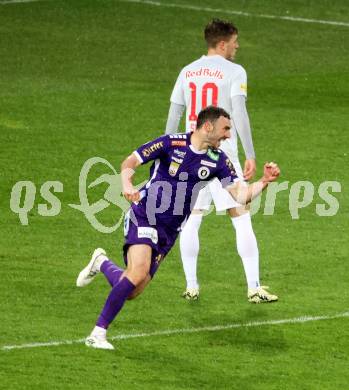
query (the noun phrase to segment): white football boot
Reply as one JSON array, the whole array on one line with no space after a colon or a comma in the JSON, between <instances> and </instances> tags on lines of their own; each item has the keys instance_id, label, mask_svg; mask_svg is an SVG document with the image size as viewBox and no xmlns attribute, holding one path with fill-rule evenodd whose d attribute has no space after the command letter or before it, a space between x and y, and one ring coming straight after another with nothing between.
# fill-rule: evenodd
<instances>
[{"instance_id":1,"label":"white football boot","mask_svg":"<svg viewBox=\"0 0 349 390\"><path fill-rule=\"evenodd\" d=\"M100 271L100 267L102 262L105 260L106 252L101 248L97 248L93 253L92 257L90 261L86 267L81 271L77 279L76 284L79 287L83 287L89 284L95 277Z\"/></svg>"},{"instance_id":2,"label":"white football boot","mask_svg":"<svg viewBox=\"0 0 349 390\"><path fill-rule=\"evenodd\" d=\"M248 291L248 301L252 303L267 303L274 302L278 300L278 296L271 294L266 290L270 288L267 286L261 286L257 288L249 288Z\"/></svg>"},{"instance_id":3,"label":"white football boot","mask_svg":"<svg viewBox=\"0 0 349 390\"><path fill-rule=\"evenodd\" d=\"M199 298L199 288L187 288L182 295L182 297L188 300L198 300Z\"/></svg>"},{"instance_id":4,"label":"white football boot","mask_svg":"<svg viewBox=\"0 0 349 390\"><path fill-rule=\"evenodd\" d=\"M99 336L95 335L91 335L86 338L85 343L86 346L91 348L109 350L113 350L115 349L113 345L107 341L106 337Z\"/></svg>"}]
</instances>

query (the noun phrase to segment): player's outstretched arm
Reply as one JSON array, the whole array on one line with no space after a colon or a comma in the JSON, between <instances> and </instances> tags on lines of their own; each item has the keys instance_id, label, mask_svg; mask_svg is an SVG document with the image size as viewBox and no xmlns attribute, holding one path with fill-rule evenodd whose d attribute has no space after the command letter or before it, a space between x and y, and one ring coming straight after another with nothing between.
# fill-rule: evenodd
<instances>
[{"instance_id":1,"label":"player's outstretched arm","mask_svg":"<svg viewBox=\"0 0 349 390\"><path fill-rule=\"evenodd\" d=\"M278 178L280 174L280 170L276 163L272 162L264 164L264 173L261 179L249 185L242 182L237 182L227 188L227 189L236 201L242 204L246 204L250 202L255 198L267 187L269 183L274 181Z\"/></svg>"},{"instance_id":2,"label":"player's outstretched arm","mask_svg":"<svg viewBox=\"0 0 349 390\"><path fill-rule=\"evenodd\" d=\"M139 191L134 187L132 182L132 178L135 172L135 170L140 164L140 162L134 154L131 154L122 162L121 167L121 175L123 194L127 201L134 202L139 201L140 197Z\"/></svg>"}]
</instances>

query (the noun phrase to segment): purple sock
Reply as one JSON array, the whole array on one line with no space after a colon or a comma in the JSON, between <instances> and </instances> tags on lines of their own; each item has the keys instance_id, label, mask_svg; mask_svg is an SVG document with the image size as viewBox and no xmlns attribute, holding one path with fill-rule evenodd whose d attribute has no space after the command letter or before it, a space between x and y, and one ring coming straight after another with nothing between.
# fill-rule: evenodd
<instances>
[{"instance_id":1,"label":"purple sock","mask_svg":"<svg viewBox=\"0 0 349 390\"><path fill-rule=\"evenodd\" d=\"M102 264L100 268L101 271L105 276L112 287L118 283L122 274L125 270L121 268L116 265L111 261L107 260L102 263Z\"/></svg>"},{"instance_id":2,"label":"purple sock","mask_svg":"<svg viewBox=\"0 0 349 390\"><path fill-rule=\"evenodd\" d=\"M96 323L97 326L107 329L110 324L122 308L126 300L133 290L134 290L135 286L126 276L113 287L108 297L104 307Z\"/></svg>"}]
</instances>

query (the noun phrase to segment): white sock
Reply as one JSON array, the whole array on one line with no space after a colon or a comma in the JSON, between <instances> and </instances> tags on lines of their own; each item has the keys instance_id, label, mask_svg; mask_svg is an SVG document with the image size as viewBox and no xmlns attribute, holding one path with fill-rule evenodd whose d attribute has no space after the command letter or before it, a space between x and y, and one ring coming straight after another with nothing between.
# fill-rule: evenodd
<instances>
[{"instance_id":1,"label":"white sock","mask_svg":"<svg viewBox=\"0 0 349 390\"><path fill-rule=\"evenodd\" d=\"M101 327L97 326L95 326L91 334L91 336L93 336L99 338L104 338L104 339L106 338L106 334L107 330Z\"/></svg>"},{"instance_id":2,"label":"white sock","mask_svg":"<svg viewBox=\"0 0 349 390\"><path fill-rule=\"evenodd\" d=\"M202 214L191 214L188 219L186 224L183 229L180 235L180 247L182 262L187 284L187 288L199 288L197 277L197 260L199 252L199 234L198 234L202 219Z\"/></svg>"},{"instance_id":3,"label":"white sock","mask_svg":"<svg viewBox=\"0 0 349 390\"><path fill-rule=\"evenodd\" d=\"M250 213L247 213L240 216L232 218L231 219L236 232L236 238L237 250L241 258L243 265L246 277L248 288L256 288L260 286L259 273L259 253L256 238L252 226Z\"/></svg>"}]
</instances>

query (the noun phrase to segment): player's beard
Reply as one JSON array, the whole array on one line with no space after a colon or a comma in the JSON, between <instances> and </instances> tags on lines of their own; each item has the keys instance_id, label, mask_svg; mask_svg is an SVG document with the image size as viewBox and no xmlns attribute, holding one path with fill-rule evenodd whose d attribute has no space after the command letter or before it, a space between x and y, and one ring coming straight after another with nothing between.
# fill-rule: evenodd
<instances>
[{"instance_id":1,"label":"player's beard","mask_svg":"<svg viewBox=\"0 0 349 390\"><path fill-rule=\"evenodd\" d=\"M217 139L218 138L214 136L214 134L207 136L207 142L211 148L218 149L220 146L221 140Z\"/></svg>"},{"instance_id":2,"label":"player's beard","mask_svg":"<svg viewBox=\"0 0 349 390\"><path fill-rule=\"evenodd\" d=\"M228 60L233 63L234 63L235 58L235 54L237 53L233 53Z\"/></svg>"},{"instance_id":3,"label":"player's beard","mask_svg":"<svg viewBox=\"0 0 349 390\"><path fill-rule=\"evenodd\" d=\"M227 60L233 63L234 63L237 51L238 50L236 50L232 52L228 58L226 58Z\"/></svg>"}]
</instances>

